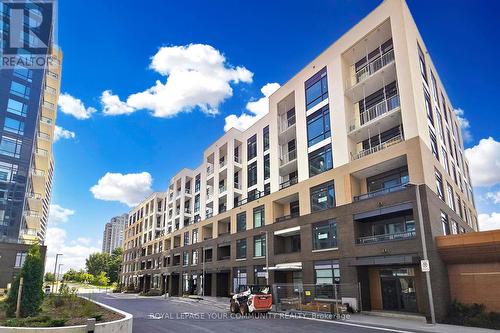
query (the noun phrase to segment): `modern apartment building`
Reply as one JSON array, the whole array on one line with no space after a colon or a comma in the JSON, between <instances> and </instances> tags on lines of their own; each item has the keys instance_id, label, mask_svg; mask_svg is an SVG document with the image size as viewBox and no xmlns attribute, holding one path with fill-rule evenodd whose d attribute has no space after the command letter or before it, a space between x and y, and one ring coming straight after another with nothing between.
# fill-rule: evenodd
<instances>
[{"instance_id":1,"label":"modern apartment building","mask_svg":"<svg viewBox=\"0 0 500 333\"><path fill-rule=\"evenodd\" d=\"M117 248L123 248L124 230L126 225L128 221L128 214L122 214L122 215L111 218L110 222L106 223L103 233L102 246L102 253L107 253L111 255L113 251Z\"/></svg>"},{"instance_id":2,"label":"modern apartment building","mask_svg":"<svg viewBox=\"0 0 500 333\"><path fill-rule=\"evenodd\" d=\"M0 288L5 288L22 265L30 243L37 241L43 246L47 227L54 166L52 147L61 74L62 51L53 44L53 9L51 5L36 3L10 3L2 2L0 5L3 31L2 40L2 59L9 54L11 27L16 25L14 10L24 9L24 29L28 18L31 26L34 22L48 20L48 24L41 24L36 37L49 42L44 53L37 53L38 49L32 47L33 36L25 30L23 36L24 47L17 50L14 56L16 60L13 66L6 66L4 61L0 71L0 186L1 191L0 210ZM46 63L42 66L37 66L27 60L33 57L46 58ZM45 253L44 246L41 253Z\"/></svg>"},{"instance_id":3,"label":"modern apartment building","mask_svg":"<svg viewBox=\"0 0 500 333\"><path fill-rule=\"evenodd\" d=\"M159 289L172 295L187 293L227 296L245 283L299 284L315 286L310 295L311 302L326 303L341 299L360 309L416 312L429 315L430 309L425 275L420 268L421 260L427 258L430 263L436 315L439 319L445 315L449 297L447 271L436 249L434 238L439 235L477 231L477 219L467 161L464 156L462 134L451 103L404 0L386 0L269 97L269 113L245 131L231 129L204 151L202 164L194 170L183 169L171 179L164 202L162 223L157 221L158 229L146 229L144 219L132 217L143 210L144 203L131 212L126 232L122 283L140 290ZM333 285L355 286L357 295L337 294Z\"/></svg>"}]
</instances>

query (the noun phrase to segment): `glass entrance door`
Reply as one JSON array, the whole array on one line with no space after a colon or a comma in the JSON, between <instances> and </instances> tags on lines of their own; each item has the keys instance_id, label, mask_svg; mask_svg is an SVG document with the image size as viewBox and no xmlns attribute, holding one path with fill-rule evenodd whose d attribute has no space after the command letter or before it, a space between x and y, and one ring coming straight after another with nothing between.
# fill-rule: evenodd
<instances>
[{"instance_id":1,"label":"glass entrance door","mask_svg":"<svg viewBox=\"0 0 500 333\"><path fill-rule=\"evenodd\" d=\"M398 269L384 269L380 271L381 284L382 300L383 309L390 311L397 311L418 312L416 296L414 272L412 268L402 268Z\"/></svg>"}]
</instances>

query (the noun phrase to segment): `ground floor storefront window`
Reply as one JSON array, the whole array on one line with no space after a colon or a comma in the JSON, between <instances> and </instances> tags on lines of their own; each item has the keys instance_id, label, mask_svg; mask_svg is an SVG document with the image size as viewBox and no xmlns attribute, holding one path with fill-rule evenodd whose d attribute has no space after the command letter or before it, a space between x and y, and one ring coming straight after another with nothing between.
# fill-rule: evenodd
<instances>
[{"instance_id":1,"label":"ground floor storefront window","mask_svg":"<svg viewBox=\"0 0 500 333\"><path fill-rule=\"evenodd\" d=\"M339 263L336 261L327 260L329 261L318 261L314 262L315 282L316 287L315 290L315 299L326 299L333 300L337 298L338 292L338 287L340 283L340 270Z\"/></svg>"},{"instance_id":2,"label":"ground floor storefront window","mask_svg":"<svg viewBox=\"0 0 500 333\"><path fill-rule=\"evenodd\" d=\"M415 274L413 268L384 268L380 270L380 280L382 299L382 306L384 310L397 311L418 312L416 293Z\"/></svg>"}]
</instances>

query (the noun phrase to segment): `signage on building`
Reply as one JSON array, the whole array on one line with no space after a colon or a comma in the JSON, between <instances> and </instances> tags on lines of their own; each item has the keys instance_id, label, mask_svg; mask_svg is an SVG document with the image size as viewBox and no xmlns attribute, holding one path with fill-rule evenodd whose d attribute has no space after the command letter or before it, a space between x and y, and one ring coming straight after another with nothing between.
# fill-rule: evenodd
<instances>
[{"instance_id":1,"label":"signage on building","mask_svg":"<svg viewBox=\"0 0 500 333\"><path fill-rule=\"evenodd\" d=\"M421 260L421 271L424 272L430 272L430 269L429 260Z\"/></svg>"}]
</instances>

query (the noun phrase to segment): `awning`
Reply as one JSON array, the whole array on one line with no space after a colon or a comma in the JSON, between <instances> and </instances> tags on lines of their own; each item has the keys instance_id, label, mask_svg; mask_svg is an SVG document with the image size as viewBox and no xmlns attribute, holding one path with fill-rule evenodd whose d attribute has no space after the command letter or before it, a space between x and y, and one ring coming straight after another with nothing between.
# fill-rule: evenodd
<instances>
[{"instance_id":1,"label":"awning","mask_svg":"<svg viewBox=\"0 0 500 333\"><path fill-rule=\"evenodd\" d=\"M277 264L274 266L268 268L269 270L276 271L298 271L302 270L302 263L300 262L296 262L294 263L289 263ZM266 270L266 267L264 267L264 270Z\"/></svg>"}]
</instances>

